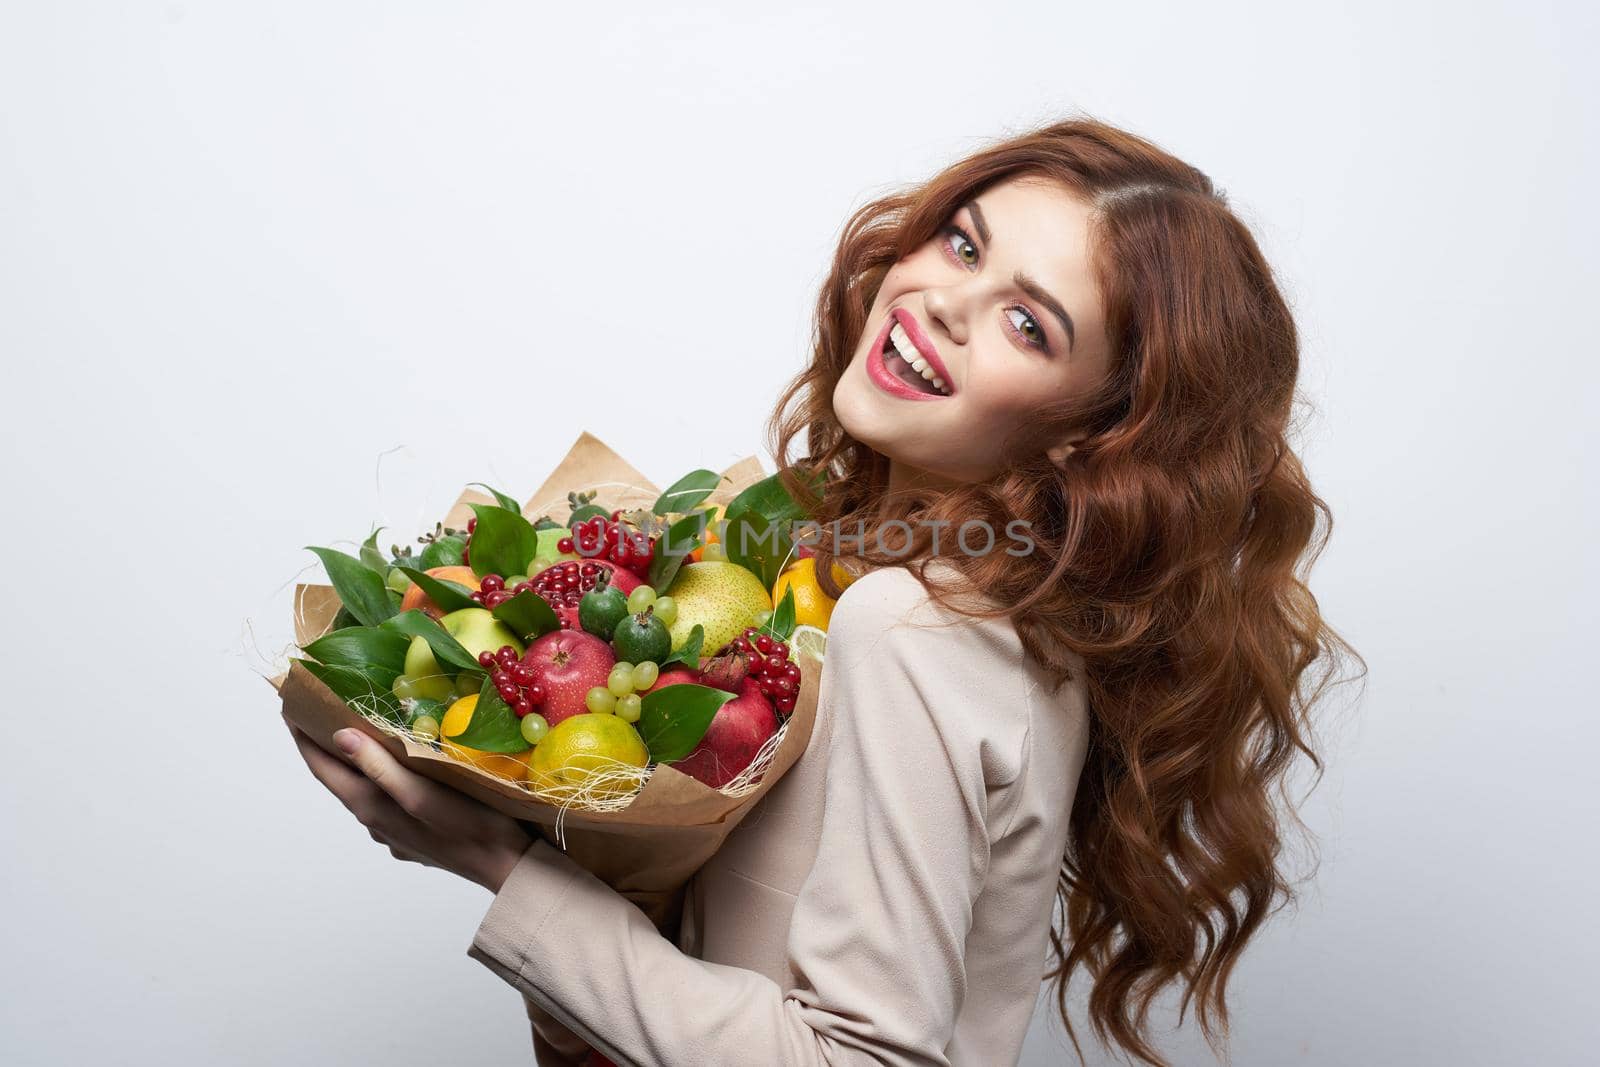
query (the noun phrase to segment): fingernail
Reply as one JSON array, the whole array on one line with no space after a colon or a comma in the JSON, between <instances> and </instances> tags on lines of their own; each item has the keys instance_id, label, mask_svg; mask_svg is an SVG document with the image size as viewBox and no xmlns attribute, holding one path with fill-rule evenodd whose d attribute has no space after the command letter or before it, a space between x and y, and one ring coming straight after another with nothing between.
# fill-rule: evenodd
<instances>
[{"instance_id":1,"label":"fingernail","mask_svg":"<svg viewBox=\"0 0 1600 1067\"><path fill-rule=\"evenodd\" d=\"M345 728L334 733L333 740L342 751L349 755L354 755L361 743L361 737L360 732L353 729Z\"/></svg>"}]
</instances>

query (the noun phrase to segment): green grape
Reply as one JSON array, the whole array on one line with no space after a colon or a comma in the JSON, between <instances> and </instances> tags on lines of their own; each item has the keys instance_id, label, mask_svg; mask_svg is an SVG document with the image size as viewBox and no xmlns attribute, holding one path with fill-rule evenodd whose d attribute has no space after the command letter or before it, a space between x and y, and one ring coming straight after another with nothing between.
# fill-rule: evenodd
<instances>
[{"instance_id":1,"label":"green grape","mask_svg":"<svg viewBox=\"0 0 1600 1067\"><path fill-rule=\"evenodd\" d=\"M656 591L650 585L639 585L627 596L628 611L635 614L643 612L654 605L657 599Z\"/></svg>"},{"instance_id":2,"label":"green grape","mask_svg":"<svg viewBox=\"0 0 1600 1067\"><path fill-rule=\"evenodd\" d=\"M505 578L504 588L507 590L512 590L518 585L528 581L527 576L521 575L513 575Z\"/></svg>"},{"instance_id":3,"label":"green grape","mask_svg":"<svg viewBox=\"0 0 1600 1067\"><path fill-rule=\"evenodd\" d=\"M654 603L654 614L666 625L670 627L674 624L677 618L678 609L675 599L670 596L661 596Z\"/></svg>"},{"instance_id":4,"label":"green grape","mask_svg":"<svg viewBox=\"0 0 1600 1067\"><path fill-rule=\"evenodd\" d=\"M727 548L719 541L704 546L702 553L702 561L709 562L728 562Z\"/></svg>"},{"instance_id":5,"label":"green grape","mask_svg":"<svg viewBox=\"0 0 1600 1067\"><path fill-rule=\"evenodd\" d=\"M440 722L431 715L421 715L412 722L411 729L414 735L425 741L431 741L437 738L440 732Z\"/></svg>"},{"instance_id":6,"label":"green grape","mask_svg":"<svg viewBox=\"0 0 1600 1067\"><path fill-rule=\"evenodd\" d=\"M645 661L633 666L632 677L633 688L635 692L647 690L655 684L659 676L659 665L652 661Z\"/></svg>"},{"instance_id":7,"label":"green grape","mask_svg":"<svg viewBox=\"0 0 1600 1067\"><path fill-rule=\"evenodd\" d=\"M618 662L612 669L608 677L607 688L610 693L619 698L625 696L633 691L635 687L633 679L633 665L626 662Z\"/></svg>"},{"instance_id":8,"label":"green grape","mask_svg":"<svg viewBox=\"0 0 1600 1067\"><path fill-rule=\"evenodd\" d=\"M386 575L386 584L389 589L403 594L408 590L412 583L410 578L397 568L390 568Z\"/></svg>"},{"instance_id":9,"label":"green grape","mask_svg":"<svg viewBox=\"0 0 1600 1067\"><path fill-rule=\"evenodd\" d=\"M532 713L522 718L520 727L523 738L531 744L537 745L550 730L547 720L540 713Z\"/></svg>"},{"instance_id":10,"label":"green grape","mask_svg":"<svg viewBox=\"0 0 1600 1067\"><path fill-rule=\"evenodd\" d=\"M642 710L642 699L637 693L631 693L622 697L617 701L615 714L624 721L630 723L635 723L639 720Z\"/></svg>"},{"instance_id":11,"label":"green grape","mask_svg":"<svg viewBox=\"0 0 1600 1067\"><path fill-rule=\"evenodd\" d=\"M614 712L617 698L608 687L597 686L588 690L585 703L590 712L600 714L606 714Z\"/></svg>"},{"instance_id":12,"label":"green grape","mask_svg":"<svg viewBox=\"0 0 1600 1067\"><path fill-rule=\"evenodd\" d=\"M392 693L403 700L413 700L422 697L421 686L417 680L402 674L396 677L392 685Z\"/></svg>"},{"instance_id":13,"label":"green grape","mask_svg":"<svg viewBox=\"0 0 1600 1067\"><path fill-rule=\"evenodd\" d=\"M482 676L468 671L463 671L457 675L454 685L454 691L457 696L466 696L480 693L482 682Z\"/></svg>"}]
</instances>

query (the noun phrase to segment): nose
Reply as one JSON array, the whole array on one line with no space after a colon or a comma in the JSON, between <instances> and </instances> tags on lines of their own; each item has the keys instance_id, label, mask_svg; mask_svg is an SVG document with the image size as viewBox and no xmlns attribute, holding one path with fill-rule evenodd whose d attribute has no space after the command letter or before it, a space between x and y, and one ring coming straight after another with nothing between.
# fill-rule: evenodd
<instances>
[{"instance_id":1,"label":"nose","mask_svg":"<svg viewBox=\"0 0 1600 1067\"><path fill-rule=\"evenodd\" d=\"M952 342L958 345L965 345L967 328L965 302L949 287L932 287L925 290L923 304L931 326L934 322L949 336Z\"/></svg>"}]
</instances>

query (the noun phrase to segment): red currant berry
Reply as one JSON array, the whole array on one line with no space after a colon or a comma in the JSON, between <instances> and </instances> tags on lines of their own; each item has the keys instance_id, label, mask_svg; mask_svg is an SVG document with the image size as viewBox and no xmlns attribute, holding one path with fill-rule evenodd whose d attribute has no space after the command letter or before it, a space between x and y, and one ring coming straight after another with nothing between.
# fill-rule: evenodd
<instances>
[{"instance_id":1,"label":"red currant berry","mask_svg":"<svg viewBox=\"0 0 1600 1067\"><path fill-rule=\"evenodd\" d=\"M560 538L557 544L558 551L562 553L569 554L574 551L574 542L571 536Z\"/></svg>"},{"instance_id":2,"label":"red currant berry","mask_svg":"<svg viewBox=\"0 0 1600 1067\"><path fill-rule=\"evenodd\" d=\"M754 641L754 644L757 650L764 655L770 654L773 649L773 643L771 638L765 634L758 634Z\"/></svg>"},{"instance_id":3,"label":"red currant berry","mask_svg":"<svg viewBox=\"0 0 1600 1067\"><path fill-rule=\"evenodd\" d=\"M479 653L477 660L481 666L487 669L493 667L495 663L495 658L493 653L486 650Z\"/></svg>"},{"instance_id":4,"label":"red currant berry","mask_svg":"<svg viewBox=\"0 0 1600 1067\"><path fill-rule=\"evenodd\" d=\"M508 668L517 663L518 658L516 650L512 645L505 645L497 649L494 655L495 661L502 666Z\"/></svg>"},{"instance_id":5,"label":"red currant berry","mask_svg":"<svg viewBox=\"0 0 1600 1067\"><path fill-rule=\"evenodd\" d=\"M469 534L474 533L477 524L477 520L475 517L468 520L466 529Z\"/></svg>"},{"instance_id":6,"label":"red currant berry","mask_svg":"<svg viewBox=\"0 0 1600 1067\"><path fill-rule=\"evenodd\" d=\"M511 702L513 710L519 718L524 717L531 713L532 707L530 702L526 697L518 696Z\"/></svg>"},{"instance_id":7,"label":"red currant berry","mask_svg":"<svg viewBox=\"0 0 1600 1067\"><path fill-rule=\"evenodd\" d=\"M541 683L535 681L526 687L525 693L530 702L536 705L541 705L545 702L547 694Z\"/></svg>"}]
</instances>

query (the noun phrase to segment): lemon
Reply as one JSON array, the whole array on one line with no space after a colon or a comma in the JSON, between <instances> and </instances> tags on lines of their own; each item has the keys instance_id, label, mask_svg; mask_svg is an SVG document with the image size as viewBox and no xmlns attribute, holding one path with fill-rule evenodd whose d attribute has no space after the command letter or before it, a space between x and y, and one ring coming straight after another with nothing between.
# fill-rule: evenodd
<instances>
[{"instance_id":1,"label":"lemon","mask_svg":"<svg viewBox=\"0 0 1600 1067\"><path fill-rule=\"evenodd\" d=\"M796 661L803 656L808 656L820 662L824 659L827 640L826 631L810 625L799 625L789 639L791 661Z\"/></svg>"},{"instance_id":2,"label":"lemon","mask_svg":"<svg viewBox=\"0 0 1600 1067\"><path fill-rule=\"evenodd\" d=\"M795 607L795 620L798 625L814 627L826 632L836 601L821 590L815 571L815 560L809 557L801 559L783 570L773 588L772 599L774 605L781 603L787 589L793 591ZM846 587L855 579L836 563L831 572L836 583L842 588Z\"/></svg>"},{"instance_id":3,"label":"lemon","mask_svg":"<svg viewBox=\"0 0 1600 1067\"><path fill-rule=\"evenodd\" d=\"M638 787L637 779L621 778L611 781L594 782L598 772L645 767L650 759L648 749L635 728L614 714L581 713L564 719L550 730L534 749L528 761L527 778L536 790L553 792L558 795L571 794L584 790L594 796L611 797L626 795Z\"/></svg>"},{"instance_id":4,"label":"lemon","mask_svg":"<svg viewBox=\"0 0 1600 1067\"><path fill-rule=\"evenodd\" d=\"M735 563L706 561L684 565L667 591L677 605L677 616L670 630L672 649L681 648L696 623L704 627L703 654L708 655L740 635L746 627L754 624L754 617L759 611L772 611L773 604L761 580L750 571Z\"/></svg>"},{"instance_id":5,"label":"lemon","mask_svg":"<svg viewBox=\"0 0 1600 1067\"><path fill-rule=\"evenodd\" d=\"M517 779L527 774L528 752L512 754L494 753L467 747L450 741L450 737L465 732L470 724L478 699L478 694L474 693L454 701L447 710L440 727L440 744L445 753L496 776Z\"/></svg>"}]
</instances>

